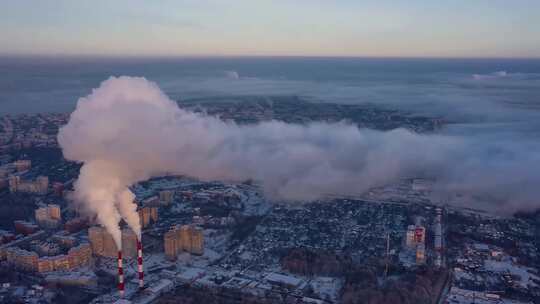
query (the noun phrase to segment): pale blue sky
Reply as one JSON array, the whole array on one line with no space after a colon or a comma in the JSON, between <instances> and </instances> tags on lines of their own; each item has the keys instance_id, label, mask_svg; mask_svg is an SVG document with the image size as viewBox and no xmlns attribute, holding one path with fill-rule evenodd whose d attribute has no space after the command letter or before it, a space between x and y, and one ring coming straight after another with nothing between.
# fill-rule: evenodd
<instances>
[{"instance_id":1,"label":"pale blue sky","mask_svg":"<svg viewBox=\"0 0 540 304\"><path fill-rule=\"evenodd\" d=\"M355 0L125 0L0 0L0 54L24 54L155 55L292 55L315 56L484 57L540 57L540 0L397 0L391 1Z\"/></svg>"}]
</instances>

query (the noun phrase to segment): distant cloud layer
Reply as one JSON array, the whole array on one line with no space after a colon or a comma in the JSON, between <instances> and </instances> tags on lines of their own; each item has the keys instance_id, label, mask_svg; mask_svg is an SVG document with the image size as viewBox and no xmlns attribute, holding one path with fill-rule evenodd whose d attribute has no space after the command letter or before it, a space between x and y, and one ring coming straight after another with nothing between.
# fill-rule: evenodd
<instances>
[{"instance_id":1,"label":"distant cloud layer","mask_svg":"<svg viewBox=\"0 0 540 304\"><path fill-rule=\"evenodd\" d=\"M233 70L228 70L230 71L225 71L225 74L228 78L233 79L239 79L240 77L238 72Z\"/></svg>"},{"instance_id":2,"label":"distant cloud layer","mask_svg":"<svg viewBox=\"0 0 540 304\"><path fill-rule=\"evenodd\" d=\"M476 80L484 80L502 78L507 77L510 75L505 71L498 71L493 73L487 74L474 74L473 77Z\"/></svg>"}]
</instances>

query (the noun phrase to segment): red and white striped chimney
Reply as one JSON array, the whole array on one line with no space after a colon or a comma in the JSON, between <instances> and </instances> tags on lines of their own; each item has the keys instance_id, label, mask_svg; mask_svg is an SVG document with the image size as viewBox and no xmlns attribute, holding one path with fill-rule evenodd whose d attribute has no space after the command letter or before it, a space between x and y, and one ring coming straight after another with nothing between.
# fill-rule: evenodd
<instances>
[{"instance_id":1,"label":"red and white striped chimney","mask_svg":"<svg viewBox=\"0 0 540 304\"><path fill-rule=\"evenodd\" d=\"M118 251L118 288L120 296L121 297L125 296L124 295L124 275L123 270L122 255L122 251Z\"/></svg>"},{"instance_id":2,"label":"red and white striped chimney","mask_svg":"<svg viewBox=\"0 0 540 304\"><path fill-rule=\"evenodd\" d=\"M143 267L142 248L142 242L139 240L137 240L137 254L138 254L137 258L138 268L139 284L139 288L142 289L144 286L144 274Z\"/></svg>"}]
</instances>

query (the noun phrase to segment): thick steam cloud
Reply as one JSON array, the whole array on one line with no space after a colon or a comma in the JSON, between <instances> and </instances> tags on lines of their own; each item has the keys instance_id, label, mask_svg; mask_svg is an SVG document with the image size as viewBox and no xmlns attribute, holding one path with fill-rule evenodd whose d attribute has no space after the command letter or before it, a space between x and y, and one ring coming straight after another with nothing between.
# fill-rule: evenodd
<instances>
[{"instance_id":1,"label":"thick steam cloud","mask_svg":"<svg viewBox=\"0 0 540 304\"><path fill-rule=\"evenodd\" d=\"M251 179L260 183L265 194L268 198L292 201L313 200L329 194L358 195L375 186L385 185L401 178L427 174L437 178L441 183L438 188L465 191L475 194L491 193L501 202L508 202L513 190L520 193L519 199L529 204L534 193L525 194L520 191L521 179L515 189L500 193L499 171L516 167L508 153L502 153L503 158L492 157L492 151L481 146L470 149L467 138L438 135L421 135L402 129L385 132L363 129L347 123L313 123L306 125L296 125L275 121L265 122L254 125L241 125L181 109L160 90L156 84L143 78L115 77L105 81L88 96L80 99L67 125L60 129L58 140L67 159L84 163L75 186L75 200L81 202L88 211L95 213L100 224L106 227L120 247L120 232L118 224L122 217L140 238L140 226L133 195L128 187L136 182L167 173L181 174L205 180L219 180L242 181ZM526 177L526 182L536 182L538 175ZM484 154L491 156L488 162L483 161Z\"/></svg>"}]
</instances>

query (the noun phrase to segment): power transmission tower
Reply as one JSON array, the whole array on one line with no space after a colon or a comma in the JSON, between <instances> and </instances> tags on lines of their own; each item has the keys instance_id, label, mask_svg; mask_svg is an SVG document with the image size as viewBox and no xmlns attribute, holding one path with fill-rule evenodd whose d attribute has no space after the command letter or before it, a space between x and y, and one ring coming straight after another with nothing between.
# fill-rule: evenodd
<instances>
[{"instance_id":1,"label":"power transmission tower","mask_svg":"<svg viewBox=\"0 0 540 304\"><path fill-rule=\"evenodd\" d=\"M389 263L390 255L389 257L390 243L390 237L389 232L387 232L386 239L386 255L385 268L384 277L386 280L388 273L389 267Z\"/></svg>"}]
</instances>

